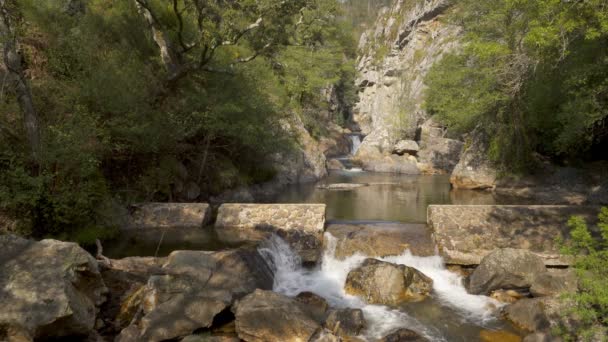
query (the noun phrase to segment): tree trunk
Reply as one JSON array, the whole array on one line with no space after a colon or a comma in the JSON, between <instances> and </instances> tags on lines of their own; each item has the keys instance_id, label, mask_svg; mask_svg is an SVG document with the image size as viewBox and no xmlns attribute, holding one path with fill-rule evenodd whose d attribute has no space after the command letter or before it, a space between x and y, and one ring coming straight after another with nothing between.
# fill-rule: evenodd
<instances>
[{"instance_id":1,"label":"tree trunk","mask_svg":"<svg viewBox=\"0 0 608 342\"><path fill-rule=\"evenodd\" d=\"M31 90L23 68L23 62L22 57L18 49L18 42L14 27L12 27L11 19L8 7L10 1L6 0L0 0L0 37L2 44L3 60L6 68L12 81L19 105L22 112L24 125L26 134L34 161L38 161L40 156L40 136L39 117L34 105Z\"/></svg>"}]
</instances>

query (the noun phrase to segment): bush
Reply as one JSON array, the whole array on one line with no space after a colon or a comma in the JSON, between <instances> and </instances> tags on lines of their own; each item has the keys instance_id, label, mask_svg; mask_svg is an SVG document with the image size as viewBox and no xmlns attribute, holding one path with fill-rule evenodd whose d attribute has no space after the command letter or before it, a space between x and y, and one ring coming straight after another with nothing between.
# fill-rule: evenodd
<instances>
[{"instance_id":1,"label":"bush","mask_svg":"<svg viewBox=\"0 0 608 342\"><path fill-rule=\"evenodd\" d=\"M564 337L569 340L575 340L581 338L586 341L596 341L598 336L602 336L608 327L608 277L606 273L608 266L608 207L603 207L599 215L598 231L591 231L582 217L575 216L570 218L568 225L571 229L570 233L571 239L562 248L562 252L575 258L574 266L579 280L579 292L566 295L564 299L572 303L571 308L565 314L574 317L580 322L575 331L563 332ZM604 334L604 342L606 337Z\"/></svg>"}]
</instances>

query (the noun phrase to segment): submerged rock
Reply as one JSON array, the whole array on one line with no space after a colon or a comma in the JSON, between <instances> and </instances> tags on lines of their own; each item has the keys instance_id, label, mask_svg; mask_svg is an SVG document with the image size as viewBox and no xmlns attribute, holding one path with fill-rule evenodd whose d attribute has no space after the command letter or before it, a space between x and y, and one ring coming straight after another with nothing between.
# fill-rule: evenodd
<instances>
[{"instance_id":1,"label":"submerged rock","mask_svg":"<svg viewBox=\"0 0 608 342\"><path fill-rule=\"evenodd\" d=\"M432 289L433 281L416 269L402 265L394 264L374 259L366 259L362 265L350 271L346 280L345 289L348 294L360 296L370 304L378 304L395 306L404 303L409 302L422 301L429 295Z\"/></svg>"},{"instance_id":2,"label":"submerged rock","mask_svg":"<svg viewBox=\"0 0 608 342\"><path fill-rule=\"evenodd\" d=\"M320 189L331 190L352 190L360 188L369 186L371 184L363 183L334 183L332 184L323 185L319 185L316 187Z\"/></svg>"},{"instance_id":3,"label":"submerged rock","mask_svg":"<svg viewBox=\"0 0 608 342\"><path fill-rule=\"evenodd\" d=\"M390 333L377 341L380 342L429 342L429 340L423 337L415 331L408 329L404 328L400 328Z\"/></svg>"},{"instance_id":4,"label":"submerged rock","mask_svg":"<svg viewBox=\"0 0 608 342\"><path fill-rule=\"evenodd\" d=\"M481 263L470 276L467 280L467 288L470 293L475 294L482 294L489 295L493 290L506 289L529 289L535 281L536 277L547 272L547 270L542 259L529 251L518 249L505 248L497 250L483 258Z\"/></svg>"},{"instance_id":5,"label":"submerged rock","mask_svg":"<svg viewBox=\"0 0 608 342\"><path fill-rule=\"evenodd\" d=\"M349 308L345 309L335 309L330 311L325 323L325 327L339 336L355 336L360 334L366 327L366 321L361 309L352 309Z\"/></svg>"},{"instance_id":6,"label":"submerged rock","mask_svg":"<svg viewBox=\"0 0 608 342\"><path fill-rule=\"evenodd\" d=\"M260 342L275 341L294 342L309 341L320 328L319 323L309 316L294 299L285 296L271 291L256 290L256 291L238 301L233 309L236 319L236 330L240 338L248 342Z\"/></svg>"},{"instance_id":7,"label":"submerged rock","mask_svg":"<svg viewBox=\"0 0 608 342\"><path fill-rule=\"evenodd\" d=\"M479 335L481 341L484 342L521 342L522 338L520 336L504 331L498 331L482 330Z\"/></svg>"},{"instance_id":8,"label":"submerged rock","mask_svg":"<svg viewBox=\"0 0 608 342\"><path fill-rule=\"evenodd\" d=\"M99 306L104 302L107 289L101 277L96 260L88 253L76 244L53 240L31 241L12 235L0 235L0 302L2 306L0 310L0 326L3 326L5 331L15 331L24 336L29 335L33 338L58 338L77 335L82 336L88 335L94 329Z\"/></svg>"}]
</instances>

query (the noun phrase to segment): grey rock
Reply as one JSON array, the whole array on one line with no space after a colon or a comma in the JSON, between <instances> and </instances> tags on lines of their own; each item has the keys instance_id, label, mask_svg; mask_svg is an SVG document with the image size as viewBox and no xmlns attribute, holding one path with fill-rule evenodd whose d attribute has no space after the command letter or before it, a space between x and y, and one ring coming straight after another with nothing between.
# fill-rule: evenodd
<instances>
[{"instance_id":1,"label":"grey rock","mask_svg":"<svg viewBox=\"0 0 608 342\"><path fill-rule=\"evenodd\" d=\"M416 269L402 265L398 265L374 259L366 259L362 265L350 271L346 280L345 289L348 294L360 296L368 303L396 306L408 302L422 301L430 294L433 285L433 281Z\"/></svg>"},{"instance_id":2,"label":"grey rock","mask_svg":"<svg viewBox=\"0 0 608 342\"><path fill-rule=\"evenodd\" d=\"M444 138L428 138L428 140L423 146L418 154L419 161L424 164L429 166L425 173L451 173L459 162L464 144L463 142L456 140Z\"/></svg>"},{"instance_id":3,"label":"grey rock","mask_svg":"<svg viewBox=\"0 0 608 342\"><path fill-rule=\"evenodd\" d=\"M0 312L0 326L11 327L29 335L33 338L47 338L77 335L86 336L94 329L99 306L104 302L107 289L101 277L96 260L76 244L53 240L31 241L12 235L0 235L0 301L2 305Z\"/></svg>"},{"instance_id":4,"label":"grey rock","mask_svg":"<svg viewBox=\"0 0 608 342\"><path fill-rule=\"evenodd\" d=\"M470 276L467 280L467 290L471 293L489 295L492 291L502 289L513 289L530 288L534 282L536 277L547 272L546 268L542 259L529 251L518 249L505 248L496 250L483 258L480 264Z\"/></svg>"},{"instance_id":5,"label":"grey rock","mask_svg":"<svg viewBox=\"0 0 608 342\"><path fill-rule=\"evenodd\" d=\"M530 289L530 293L535 297L550 296L556 296L562 293L572 293L577 291L578 287L577 277L573 270L569 269L559 273L551 272L540 274L536 277Z\"/></svg>"},{"instance_id":6,"label":"grey rock","mask_svg":"<svg viewBox=\"0 0 608 342\"><path fill-rule=\"evenodd\" d=\"M236 319L236 330L239 338L249 342L281 341L290 342L309 341L320 328L319 323L309 316L294 299L270 291L256 290L256 291L238 301L233 309Z\"/></svg>"},{"instance_id":7,"label":"grey rock","mask_svg":"<svg viewBox=\"0 0 608 342\"><path fill-rule=\"evenodd\" d=\"M550 323L544 308L543 300L537 299L522 299L508 306L504 310L504 314L507 319L519 328L534 332L550 328Z\"/></svg>"}]
</instances>

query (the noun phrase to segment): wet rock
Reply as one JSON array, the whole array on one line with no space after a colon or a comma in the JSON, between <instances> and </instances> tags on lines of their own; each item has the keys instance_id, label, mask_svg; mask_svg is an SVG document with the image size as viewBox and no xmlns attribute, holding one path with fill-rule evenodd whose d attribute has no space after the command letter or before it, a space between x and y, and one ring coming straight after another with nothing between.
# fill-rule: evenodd
<instances>
[{"instance_id":1,"label":"wet rock","mask_svg":"<svg viewBox=\"0 0 608 342\"><path fill-rule=\"evenodd\" d=\"M344 259L355 254L361 254L371 257L380 257L401 255L405 250L409 249L414 255L423 256L432 256L435 252L434 244L426 225L410 224L398 224L385 223L381 224L359 224L355 225L337 224L328 224L327 231L336 239L334 256L339 259ZM325 243L329 245L329 240Z\"/></svg>"},{"instance_id":2,"label":"wet rock","mask_svg":"<svg viewBox=\"0 0 608 342\"><path fill-rule=\"evenodd\" d=\"M473 294L490 294L492 291L500 289L522 289L530 288L534 282L535 278L539 275L547 272L546 268L542 259L529 251L517 249L506 248L497 250L483 258L480 264L467 280L467 290Z\"/></svg>"},{"instance_id":3,"label":"wet rock","mask_svg":"<svg viewBox=\"0 0 608 342\"><path fill-rule=\"evenodd\" d=\"M19 331L20 336L30 336L34 338L57 338L76 335L85 336L94 329L99 306L104 302L107 289L100 274L96 260L76 244L53 240L31 241L12 235L0 235L0 299L2 306L0 312L0 325L7 331Z\"/></svg>"},{"instance_id":4,"label":"wet rock","mask_svg":"<svg viewBox=\"0 0 608 342\"><path fill-rule=\"evenodd\" d=\"M513 290L496 290L491 292L490 297L500 302L505 303L513 303L518 300L524 298L523 294L517 291Z\"/></svg>"},{"instance_id":5,"label":"wet rock","mask_svg":"<svg viewBox=\"0 0 608 342\"><path fill-rule=\"evenodd\" d=\"M569 269L559 273L555 272L549 272L540 274L535 278L530 290L531 294L535 297L550 296L556 296L562 293L572 293L577 291L577 277L573 270Z\"/></svg>"},{"instance_id":6,"label":"wet rock","mask_svg":"<svg viewBox=\"0 0 608 342\"><path fill-rule=\"evenodd\" d=\"M377 341L379 342L429 342L429 340L423 337L419 334L412 330L404 328L399 329L394 331L384 337Z\"/></svg>"},{"instance_id":7,"label":"wet rock","mask_svg":"<svg viewBox=\"0 0 608 342\"><path fill-rule=\"evenodd\" d=\"M204 203L144 203L133 205L130 209L131 213L131 217L129 225L133 228L181 228L190 227L199 228L206 224L210 218L210 208L208 204Z\"/></svg>"},{"instance_id":8,"label":"wet rock","mask_svg":"<svg viewBox=\"0 0 608 342\"><path fill-rule=\"evenodd\" d=\"M265 261L255 248L244 247L239 249L217 252L191 251L176 251L169 256L162 270L167 274L151 276L145 287L140 307L143 317L122 331L118 341L159 341L173 339L189 335L198 329L209 328L217 315L226 310L235 300L249 294L258 288L271 289L273 282L273 275Z\"/></svg>"},{"instance_id":9,"label":"wet rock","mask_svg":"<svg viewBox=\"0 0 608 342\"><path fill-rule=\"evenodd\" d=\"M30 333L24 328L16 324L9 324L5 325L0 323L0 341L11 342L33 342L33 339Z\"/></svg>"},{"instance_id":10,"label":"wet rock","mask_svg":"<svg viewBox=\"0 0 608 342\"><path fill-rule=\"evenodd\" d=\"M310 340L310 342L344 342L342 338L327 329L319 329L313 336Z\"/></svg>"},{"instance_id":11,"label":"wet rock","mask_svg":"<svg viewBox=\"0 0 608 342\"><path fill-rule=\"evenodd\" d=\"M310 292L302 292L295 297L296 301L302 304L302 309L306 311L310 316L320 323L325 321L329 307L327 301L322 297L314 293Z\"/></svg>"},{"instance_id":12,"label":"wet rock","mask_svg":"<svg viewBox=\"0 0 608 342\"><path fill-rule=\"evenodd\" d=\"M322 241L325 225L325 204L234 204L222 204L219 209L215 229L220 240L227 243L259 242L276 233L284 238L299 254L304 263L315 263L319 260L321 253Z\"/></svg>"},{"instance_id":13,"label":"wet rock","mask_svg":"<svg viewBox=\"0 0 608 342\"><path fill-rule=\"evenodd\" d=\"M482 342L520 342L523 340L520 336L504 331L498 331L482 330L479 335Z\"/></svg>"},{"instance_id":14,"label":"wet rock","mask_svg":"<svg viewBox=\"0 0 608 342\"><path fill-rule=\"evenodd\" d=\"M393 147L392 154L396 154L401 156L405 154L415 155L419 152L420 148L419 149L418 143L412 140L401 140Z\"/></svg>"},{"instance_id":15,"label":"wet rock","mask_svg":"<svg viewBox=\"0 0 608 342\"><path fill-rule=\"evenodd\" d=\"M330 310L325 323L326 328L340 336L354 336L359 335L366 326L366 321L361 309L333 309L335 310Z\"/></svg>"},{"instance_id":16,"label":"wet rock","mask_svg":"<svg viewBox=\"0 0 608 342\"><path fill-rule=\"evenodd\" d=\"M374 259L366 259L362 265L350 271L347 277L345 288L346 292L352 295L360 296L370 304L397 305L407 302L412 302L424 300L428 296L432 289L432 280L417 270L408 266L394 264Z\"/></svg>"},{"instance_id":17,"label":"wet rock","mask_svg":"<svg viewBox=\"0 0 608 342\"><path fill-rule=\"evenodd\" d=\"M304 311L298 303L293 299L271 291L256 290L256 291L238 301L233 310L236 317L236 328L239 338L249 342L281 341L292 342L309 341L313 336L320 329L320 325Z\"/></svg>"},{"instance_id":18,"label":"wet rock","mask_svg":"<svg viewBox=\"0 0 608 342\"><path fill-rule=\"evenodd\" d=\"M460 160L454 169L450 178L450 182L455 189L472 189L476 190L495 189L497 178L497 170L489 159L487 151L489 144L489 137L484 133L482 129L478 127L471 134L467 142L466 147L462 153Z\"/></svg>"}]
</instances>

